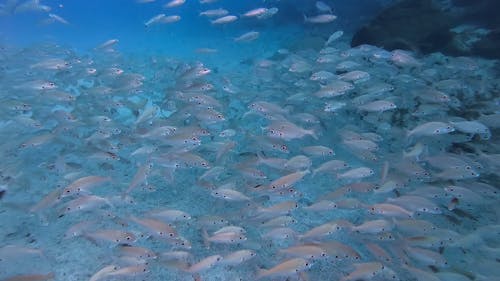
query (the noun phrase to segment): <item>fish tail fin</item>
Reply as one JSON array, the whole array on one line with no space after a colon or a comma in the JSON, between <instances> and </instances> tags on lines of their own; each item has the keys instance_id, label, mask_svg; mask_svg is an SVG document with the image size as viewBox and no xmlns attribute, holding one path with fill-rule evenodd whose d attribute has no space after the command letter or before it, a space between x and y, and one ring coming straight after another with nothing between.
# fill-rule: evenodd
<instances>
[{"instance_id":1,"label":"fish tail fin","mask_svg":"<svg viewBox=\"0 0 500 281\"><path fill-rule=\"evenodd\" d=\"M388 173L390 168L389 166L389 162L387 161L385 161L381 169L381 176L379 184L381 185L386 181Z\"/></svg>"},{"instance_id":2,"label":"fish tail fin","mask_svg":"<svg viewBox=\"0 0 500 281\"><path fill-rule=\"evenodd\" d=\"M177 169L176 167L166 167L162 170L161 174L164 180L165 180L168 182L173 182L175 178L175 173Z\"/></svg>"},{"instance_id":3,"label":"fish tail fin","mask_svg":"<svg viewBox=\"0 0 500 281\"><path fill-rule=\"evenodd\" d=\"M310 135L316 140L317 140L319 139L317 134L316 133L312 128L311 130L307 130L306 133Z\"/></svg>"},{"instance_id":4,"label":"fish tail fin","mask_svg":"<svg viewBox=\"0 0 500 281\"><path fill-rule=\"evenodd\" d=\"M412 137L413 133L413 131L406 129L404 129L405 134L407 139L410 139L408 138Z\"/></svg>"},{"instance_id":5,"label":"fish tail fin","mask_svg":"<svg viewBox=\"0 0 500 281\"><path fill-rule=\"evenodd\" d=\"M202 228L202 235L204 244L207 249L211 248L210 247L209 236L207 230L204 228Z\"/></svg>"},{"instance_id":6,"label":"fish tail fin","mask_svg":"<svg viewBox=\"0 0 500 281\"><path fill-rule=\"evenodd\" d=\"M406 138L406 145L411 145L415 143L416 142L414 134L414 132L406 129L404 129L405 134Z\"/></svg>"},{"instance_id":7,"label":"fish tail fin","mask_svg":"<svg viewBox=\"0 0 500 281\"><path fill-rule=\"evenodd\" d=\"M304 14L303 13L304 22L307 22L308 20L307 16Z\"/></svg>"},{"instance_id":8,"label":"fish tail fin","mask_svg":"<svg viewBox=\"0 0 500 281\"><path fill-rule=\"evenodd\" d=\"M104 201L109 207L114 208L115 208L115 207L111 201L107 198L104 198Z\"/></svg>"},{"instance_id":9,"label":"fish tail fin","mask_svg":"<svg viewBox=\"0 0 500 281\"><path fill-rule=\"evenodd\" d=\"M257 154L257 159L258 163L262 163L265 162L265 158L266 159L263 151L259 151L255 154Z\"/></svg>"}]
</instances>

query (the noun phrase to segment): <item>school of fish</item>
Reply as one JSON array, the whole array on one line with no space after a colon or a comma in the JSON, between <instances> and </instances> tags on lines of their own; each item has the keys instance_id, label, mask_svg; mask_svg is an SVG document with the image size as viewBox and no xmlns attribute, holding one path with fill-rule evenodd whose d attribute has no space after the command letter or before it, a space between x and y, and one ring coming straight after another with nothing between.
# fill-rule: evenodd
<instances>
[{"instance_id":1,"label":"school of fish","mask_svg":"<svg viewBox=\"0 0 500 281\"><path fill-rule=\"evenodd\" d=\"M0 281L75 280L322 280L483 281L500 280L500 209L499 205L500 159L500 69L496 61L464 57L447 57L438 53L425 56L402 50L389 51L369 45L349 48L343 30L332 30L321 49L277 49L271 57L255 55L251 63L240 64L237 71L226 71L218 65L158 56L133 57L118 51L120 38L99 42L89 54L80 54L68 48L50 44L21 48L4 45L0 50L0 115L1 150L0 175ZM202 0L199 16L208 18L208 26L229 24L244 17L262 21L280 12L274 7L257 7L239 16L213 4L217 0ZM329 24L337 18L328 4L318 0L316 15L304 16L304 25ZM145 27L182 21L180 16L161 13L143 21ZM260 31L252 30L228 41L249 44L259 40ZM49 12L51 8L33 0L13 7L18 12L29 9ZM165 12L185 4L186 0L166 1ZM47 13L49 19L66 24L72 21ZM138 0L144 4L155 1Z\"/></svg>"}]
</instances>

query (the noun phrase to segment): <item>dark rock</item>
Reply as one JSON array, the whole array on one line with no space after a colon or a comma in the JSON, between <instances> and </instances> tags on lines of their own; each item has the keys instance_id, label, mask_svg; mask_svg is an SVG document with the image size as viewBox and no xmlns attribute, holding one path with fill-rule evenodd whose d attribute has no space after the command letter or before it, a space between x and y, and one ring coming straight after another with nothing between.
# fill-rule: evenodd
<instances>
[{"instance_id":1,"label":"dark rock","mask_svg":"<svg viewBox=\"0 0 500 281\"><path fill-rule=\"evenodd\" d=\"M354 34L351 44L353 47L363 44L370 44L390 50L399 49L409 50L419 53L426 54L434 52L441 52L448 55L457 56L478 56L496 59L500 58L500 18L497 13L500 8L500 0L454 0L451 7L440 6L436 0L403 0L384 10L374 19ZM461 28L453 29L461 24Z\"/></svg>"},{"instance_id":2,"label":"dark rock","mask_svg":"<svg viewBox=\"0 0 500 281\"><path fill-rule=\"evenodd\" d=\"M432 0L405 0L386 9L371 22L356 33L353 38L351 44L353 47L363 44L369 44L382 47L388 50L401 49L411 50L424 53L428 53L438 51L446 47L453 36L449 30L453 25L453 19L435 6Z\"/></svg>"},{"instance_id":3,"label":"dark rock","mask_svg":"<svg viewBox=\"0 0 500 281\"><path fill-rule=\"evenodd\" d=\"M491 32L482 39L473 45L471 52L480 56L487 58L500 59L500 30L496 30Z\"/></svg>"}]
</instances>

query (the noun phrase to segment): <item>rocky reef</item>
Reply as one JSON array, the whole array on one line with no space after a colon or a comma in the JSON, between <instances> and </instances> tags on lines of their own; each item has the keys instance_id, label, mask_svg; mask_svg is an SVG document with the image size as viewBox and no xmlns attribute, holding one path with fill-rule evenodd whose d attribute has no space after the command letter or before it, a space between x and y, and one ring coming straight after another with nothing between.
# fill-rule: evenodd
<instances>
[{"instance_id":1,"label":"rocky reef","mask_svg":"<svg viewBox=\"0 0 500 281\"><path fill-rule=\"evenodd\" d=\"M363 44L371 44L391 50L398 49L410 50L420 53L426 54L434 52L441 52L448 55L461 56L466 55L479 56L489 58L500 58L500 19L497 12L500 8L500 1L493 0L402 0L385 9L367 24L357 31L353 37L351 45L356 46Z\"/></svg>"}]
</instances>

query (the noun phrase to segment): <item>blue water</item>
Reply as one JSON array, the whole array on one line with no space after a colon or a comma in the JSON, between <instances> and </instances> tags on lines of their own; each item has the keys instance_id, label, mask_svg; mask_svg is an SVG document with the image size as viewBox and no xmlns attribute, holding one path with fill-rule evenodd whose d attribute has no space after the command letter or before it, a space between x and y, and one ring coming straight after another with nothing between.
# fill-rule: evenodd
<instances>
[{"instance_id":1,"label":"blue water","mask_svg":"<svg viewBox=\"0 0 500 281\"><path fill-rule=\"evenodd\" d=\"M189 0L180 7L164 9L165 0L142 4L132 0L78 1L5 1L0 1L0 138L0 281L25 280L304 280L441 280L498 280L499 218L498 198L499 140L498 61L479 58L451 57L438 53L427 55L366 45L350 48L352 34L394 1L356 0L324 1L338 18L328 23L307 23L304 18L322 14L310 0L250 1L221 0L208 5ZM199 12L222 7L240 18L226 25L214 25ZM279 12L267 19L243 18L244 12L260 7L277 7ZM146 26L145 22L160 13L182 16L179 22ZM50 6L50 11L16 11L22 3ZM260 32L258 38L250 42L234 42L235 38L250 31ZM154 213L167 210L181 210L190 216L175 218ZM250 254L230 262L231 254L243 249ZM53 13L69 23L46 22ZM336 30L344 33L326 46L325 42ZM98 46L113 38L119 42L105 49ZM243 232L222 228L229 225L244 228ZM233 236L217 236L221 229Z\"/></svg>"},{"instance_id":2,"label":"blue water","mask_svg":"<svg viewBox=\"0 0 500 281\"><path fill-rule=\"evenodd\" d=\"M0 17L1 34L3 41L21 44L26 44L47 41L70 46L75 49L86 51L111 38L119 38L121 42L119 47L120 51L164 53L182 55L196 48L203 47L219 48L232 50L226 39L237 37L244 31L256 29L264 33L268 32L270 37L266 41L284 40L287 29L292 28L297 32L310 32L314 27L303 26L303 14L315 12L314 3L307 1L271 1L264 3L257 1L246 1L236 4L230 1L219 1L215 3L202 5L194 1L188 1L182 6L168 9L162 8L164 1L143 4L132 1L122 1L118 0L102 1L48 1L42 2L52 8L50 12L65 18L71 23L67 26L59 23L47 24L42 23L47 17L47 13L34 11L10 14ZM197 15L203 10L223 7L238 16L257 6L277 7L283 11L272 18L264 21L244 19L227 26L211 26L208 19ZM358 18L365 18L365 22L379 10L368 11L363 10L364 14L359 14L357 7L367 6L371 1L361 1L351 6L348 1L336 1L335 12L339 13L341 23L336 23L328 27L342 25L342 28L354 29L363 22ZM146 29L142 24L159 13L176 14L182 17L182 21L169 25L159 25ZM243 49L240 53L247 53Z\"/></svg>"}]
</instances>

